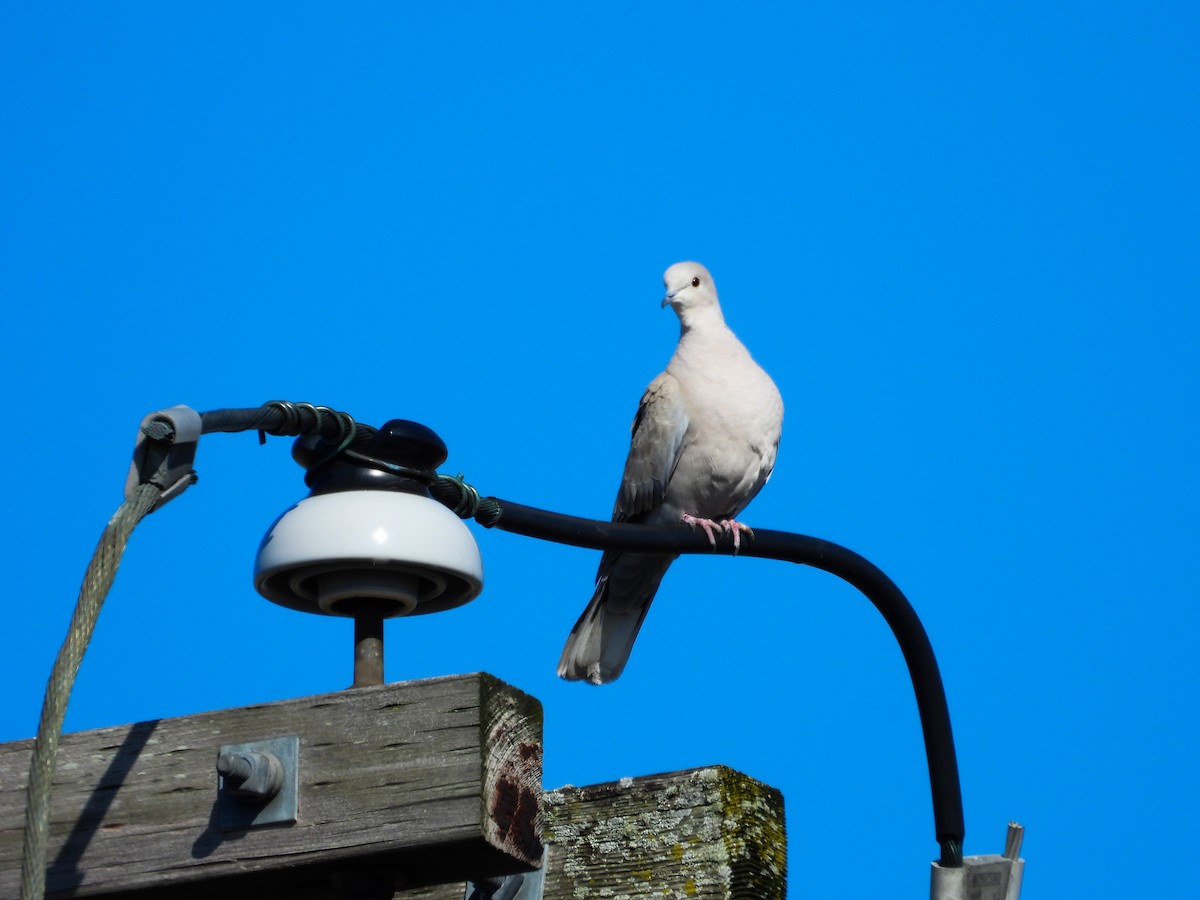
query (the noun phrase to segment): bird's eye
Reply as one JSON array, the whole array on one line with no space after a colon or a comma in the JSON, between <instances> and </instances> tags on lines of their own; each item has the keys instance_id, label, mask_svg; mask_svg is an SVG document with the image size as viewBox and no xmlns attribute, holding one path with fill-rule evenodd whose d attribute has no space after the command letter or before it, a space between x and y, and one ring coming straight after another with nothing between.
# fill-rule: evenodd
<instances>
[{"instance_id":1,"label":"bird's eye","mask_svg":"<svg viewBox=\"0 0 1200 900\"><path fill-rule=\"evenodd\" d=\"M699 287L701 279L697 276L692 278L691 285L693 287Z\"/></svg>"}]
</instances>

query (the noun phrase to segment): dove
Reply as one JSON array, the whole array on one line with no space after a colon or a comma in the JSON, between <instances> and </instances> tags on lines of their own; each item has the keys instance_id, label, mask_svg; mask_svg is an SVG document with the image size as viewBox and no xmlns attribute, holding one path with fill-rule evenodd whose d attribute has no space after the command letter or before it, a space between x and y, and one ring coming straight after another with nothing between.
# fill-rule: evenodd
<instances>
[{"instance_id":1,"label":"dove","mask_svg":"<svg viewBox=\"0 0 1200 900\"><path fill-rule=\"evenodd\" d=\"M694 262L679 262L665 270L663 307L670 305L680 320L680 339L665 371L654 379L643 394L633 425L630 448L611 519L660 526L684 523L703 529L715 548L716 533L731 533L736 553L743 533L752 536L750 528L735 519L768 481L775 463L782 429L783 405L779 390L725 323L714 282L706 267ZM594 594L568 638L558 665L559 677L602 685L620 677L661 580L677 555L605 551L599 566Z\"/></svg>"}]
</instances>

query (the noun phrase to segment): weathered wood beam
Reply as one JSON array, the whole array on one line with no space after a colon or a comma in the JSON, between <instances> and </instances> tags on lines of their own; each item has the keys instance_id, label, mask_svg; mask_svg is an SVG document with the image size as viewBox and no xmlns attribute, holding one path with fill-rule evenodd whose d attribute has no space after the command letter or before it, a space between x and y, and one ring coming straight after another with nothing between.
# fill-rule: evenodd
<instances>
[{"instance_id":1,"label":"weathered wood beam","mask_svg":"<svg viewBox=\"0 0 1200 900\"><path fill-rule=\"evenodd\" d=\"M783 900L786 894L786 843L782 795L776 790L727 767L712 767L583 787L566 787L543 794L547 855L543 900L631 900L650 897L676 900ZM463 884L402 891L397 900L464 900Z\"/></svg>"},{"instance_id":2,"label":"weathered wood beam","mask_svg":"<svg viewBox=\"0 0 1200 900\"><path fill-rule=\"evenodd\" d=\"M579 788L566 787L542 795L547 817L546 837L551 846L543 900L586 900L590 898L681 897L709 900L740 898L768 900L785 896L786 848L782 793L727 767L713 767Z\"/></svg>"},{"instance_id":3,"label":"weathered wood beam","mask_svg":"<svg viewBox=\"0 0 1200 900\"><path fill-rule=\"evenodd\" d=\"M60 745L52 796L48 896L165 898L335 897L345 881L365 877L393 887L460 881L477 874L515 872L539 863L542 849L538 814L542 745L541 704L489 675L477 674L363 688L268 704L64 735ZM220 745L299 735L299 810L297 822L223 832L218 822L216 762ZM26 778L32 740L0 745L0 897L18 896Z\"/></svg>"}]
</instances>

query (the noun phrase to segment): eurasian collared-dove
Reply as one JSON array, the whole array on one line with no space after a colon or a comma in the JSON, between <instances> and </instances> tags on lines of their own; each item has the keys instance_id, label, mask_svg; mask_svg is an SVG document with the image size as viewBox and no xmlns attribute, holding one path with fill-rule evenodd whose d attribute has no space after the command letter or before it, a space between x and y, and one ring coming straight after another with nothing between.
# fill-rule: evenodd
<instances>
[{"instance_id":1,"label":"eurasian collared-dove","mask_svg":"<svg viewBox=\"0 0 1200 900\"><path fill-rule=\"evenodd\" d=\"M767 482L774 464L781 433L783 406L778 389L725 324L710 273L699 263L683 262L671 266L664 275L666 294L661 305L671 305L681 321L681 337L667 368L646 389L633 424L631 446L612 516L613 520L662 525L684 523L702 527L713 542L713 529L732 532L736 547L746 526L734 520ZM620 676L659 584L676 555L607 552L602 555L593 597L570 634L560 660L558 674L563 678L603 684Z\"/></svg>"}]
</instances>

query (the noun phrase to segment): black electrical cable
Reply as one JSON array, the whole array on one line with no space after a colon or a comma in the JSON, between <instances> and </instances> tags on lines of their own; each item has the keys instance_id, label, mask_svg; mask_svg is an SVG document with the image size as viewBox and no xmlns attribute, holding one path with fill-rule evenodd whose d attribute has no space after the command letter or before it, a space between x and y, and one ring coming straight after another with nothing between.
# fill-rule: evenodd
<instances>
[{"instance_id":1,"label":"black electrical cable","mask_svg":"<svg viewBox=\"0 0 1200 900\"><path fill-rule=\"evenodd\" d=\"M202 433L225 432L258 431L279 436L296 436L304 434L318 434L327 439L341 441L350 433L362 440L378 432L374 427L356 423L348 414L325 407L287 401L272 401L260 407L221 409L201 413Z\"/></svg>"},{"instance_id":2,"label":"black electrical cable","mask_svg":"<svg viewBox=\"0 0 1200 900\"><path fill-rule=\"evenodd\" d=\"M944 687L928 635L908 600L889 577L862 556L829 541L785 532L758 530L752 540L742 542L740 555L784 560L825 570L858 588L883 615L900 646L912 679L925 741L933 801L936 832L943 866L961 867L964 829L960 780ZM463 518L472 517L485 526L557 542L596 549L616 549L645 552L700 553L713 551L706 536L683 527L661 528L572 517L489 497L483 498L460 477L439 476L429 487L433 496ZM217 410L201 414L203 433L255 430L281 436L316 434L337 444L330 457L377 433L377 429L355 423L348 414L305 403L273 401L257 408ZM718 546L715 552L734 553L732 544Z\"/></svg>"},{"instance_id":3,"label":"black electrical cable","mask_svg":"<svg viewBox=\"0 0 1200 900\"><path fill-rule=\"evenodd\" d=\"M907 598L885 573L857 553L827 540L779 531L756 529L752 539L742 541L739 555L782 560L815 567L843 579L863 593L883 615L900 646L913 684L926 748L936 836L941 850L940 865L961 868L965 828L959 774L946 696L936 659L925 629ZM682 526L662 527L608 522L572 517L489 497L479 501L473 515L480 524L532 537L594 549L673 553L734 553L732 543L720 542L714 550L705 535ZM449 483L435 491L435 497L449 507L454 480L443 479Z\"/></svg>"}]
</instances>

